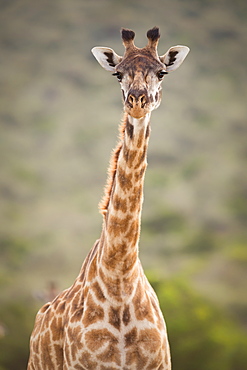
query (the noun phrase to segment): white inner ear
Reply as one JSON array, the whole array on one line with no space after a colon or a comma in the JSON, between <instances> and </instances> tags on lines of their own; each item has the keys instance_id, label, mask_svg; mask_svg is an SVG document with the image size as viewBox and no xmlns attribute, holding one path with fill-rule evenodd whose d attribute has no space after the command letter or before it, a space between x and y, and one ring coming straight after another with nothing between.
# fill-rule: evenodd
<instances>
[{"instance_id":1,"label":"white inner ear","mask_svg":"<svg viewBox=\"0 0 247 370\"><path fill-rule=\"evenodd\" d=\"M116 54L113 49L105 47L95 47L91 50L94 56L101 66L106 70L111 72L115 71L115 66L122 61L122 57Z\"/></svg>"},{"instance_id":2,"label":"white inner ear","mask_svg":"<svg viewBox=\"0 0 247 370\"><path fill-rule=\"evenodd\" d=\"M172 47L162 56L160 56L160 61L166 65L166 71L169 72L176 70L182 63L189 52L191 50L186 46L177 45L177 46Z\"/></svg>"}]
</instances>

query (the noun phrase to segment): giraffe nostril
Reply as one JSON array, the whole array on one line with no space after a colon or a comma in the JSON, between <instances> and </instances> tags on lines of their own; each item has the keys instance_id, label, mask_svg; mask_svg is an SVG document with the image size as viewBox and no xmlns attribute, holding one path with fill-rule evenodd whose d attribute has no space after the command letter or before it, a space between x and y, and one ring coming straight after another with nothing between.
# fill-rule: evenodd
<instances>
[{"instance_id":1,"label":"giraffe nostril","mask_svg":"<svg viewBox=\"0 0 247 370\"><path fill-rule=\"evenodd\" d=\"M144 108L147 102L146 96L144 95L142 95L139 99L140 105L141 103L141 108Z\"/></svg>"},{"instance_id":2,"label":"giraffe nostril","mask_svg":"<svg viewBox=\"0 0 247 370\"><path fill-rule=\"evenodd\" d=\"M127 100L131 108L133 108L133 107L135 100L134 96L130 94L129 93Z\"/></svg>"},{"instance_id":3,"label":"giraffe nostril","mask_svg":"<svg viewBox=\"0 0 247 370\"><path fill-rule=\"evenodd\" d=\"M141 104L145 104L146 103L146 99L145 95L142 95L140 98L140 100Z\"/></svg>"},{"instance_id":4,"label":"giraffe nostril","mask_svg":"<svg viewBox=\"0 0 247 370\"><path fill-rule=\"evenodd\" d=\"M138 97L138 94L129 94L127 100L130 105L133 106L134 104L141 105L142 109L143 108L147 101L146 96L145 94L140 94Z\"/></svg>"}]
</instances>

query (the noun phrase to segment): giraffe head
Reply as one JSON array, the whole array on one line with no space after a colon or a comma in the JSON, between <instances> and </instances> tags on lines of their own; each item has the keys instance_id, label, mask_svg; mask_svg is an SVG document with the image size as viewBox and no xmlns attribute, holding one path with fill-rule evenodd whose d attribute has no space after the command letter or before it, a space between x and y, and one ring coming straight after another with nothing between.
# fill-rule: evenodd
<instances>
[{"instance_id":1,"label":"giraffe head","mask_svg":"<svg viewBox=\"0 0 247 370\"><path fill-rule=\"evenodd\" d=\"M111 48L101 47L93 47L92 53L103 68L113 73L117 78L121 86L123 96L124 110L133 117L139 119L158 107L161 101L162 81L165 75L177 69L181 64L189 52L188 46L175 46L170 48L163 56L158 56L157 47L160 36L159 29L155 27L147 32L148 44L143 48L139 48L134 45L134 40L135 34L132 30L122 29L122 38L125 49L124 56L119 56Z\"/></svg>"}]
</instances>

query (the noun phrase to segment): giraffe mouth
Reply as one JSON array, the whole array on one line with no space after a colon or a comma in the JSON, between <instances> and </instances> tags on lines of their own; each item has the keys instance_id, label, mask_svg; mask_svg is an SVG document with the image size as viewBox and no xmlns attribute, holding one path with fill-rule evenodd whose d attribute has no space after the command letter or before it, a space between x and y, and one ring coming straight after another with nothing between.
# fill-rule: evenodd
<instances>
[{"instance_id":1,"label":"giraffe mouth","mask_svg":"<svg viewBox=\"0 0 247 370\"><path fill-rule=\"evenodd\" d=\"M148 107L143 108L137 107L133 107L127 106L126 105L125 110L128 114L134 118L139 119L143 117L148 113L149 113L149 109L146 108Z\"/></svg>"}]
</instances>

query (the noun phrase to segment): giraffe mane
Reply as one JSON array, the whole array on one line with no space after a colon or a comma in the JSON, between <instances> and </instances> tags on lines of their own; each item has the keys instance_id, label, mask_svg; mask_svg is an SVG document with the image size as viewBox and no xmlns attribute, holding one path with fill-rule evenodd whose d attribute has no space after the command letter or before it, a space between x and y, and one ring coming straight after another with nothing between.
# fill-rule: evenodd
<instances>
[{"instance_id":1,"label":"giraffe mane","mask_svg":"<svg viewBox=\"0 0 247 370\"><path fill-rule=\"evenodd\" d=\"M105 188L104 189L104 194L102 199L99 204L99 209L100 213L104 216L106 215L110 200L110 196L112 191L114 181L116 173L118 160L119 156L123 143L124 131L125 133L127 118L127 114L125 114L121 123L119 126L119 141L116 146L114 150L112 152L110 162L108 169L108 176Z\"/></svg>"}]
</instances>

